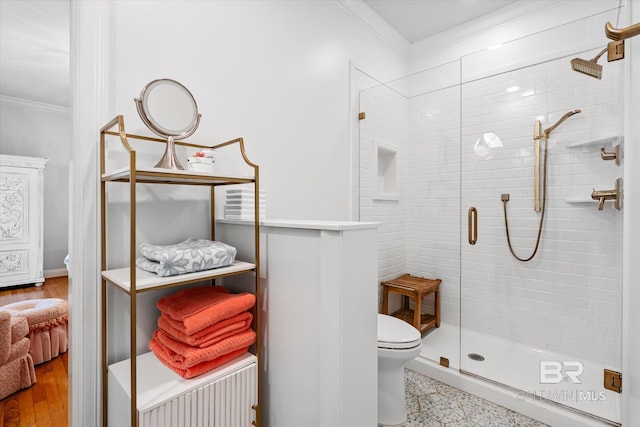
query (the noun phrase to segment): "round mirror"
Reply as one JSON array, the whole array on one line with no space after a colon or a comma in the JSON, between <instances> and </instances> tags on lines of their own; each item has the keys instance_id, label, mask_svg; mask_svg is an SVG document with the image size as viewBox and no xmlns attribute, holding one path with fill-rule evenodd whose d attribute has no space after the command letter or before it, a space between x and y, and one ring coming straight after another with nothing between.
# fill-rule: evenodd
<instances>
[{"instance_id":1,"label":"round mirror","mask_svg":"<svg viewBox=\"0 0 640 427\"><path fill-rule=\"evenodd\" d=\"M174 141L186 138L193 134L198 127L201 116L198 112L197 105L190 91L184 86L178 82L170 79L158 79L151 82L144 87L139 98L135 98L136 105L139 115L147 127L155 133L167 139L167 145L164 156L155 167L174 169L183 169L176 157L175 152Z\"/></svg>"},{"instance_id":2,"label":"round mirror","mask_svg":"<svg viewBox=\"0 0 640 427\"><path fill-rule=\"evenodd\" d=\"M200 118L195 100L188 89L178 82L170 79L159 79L151 82L145 86L136 102L140 116L147 126L158 135L166 137L172 136L174 140L182 139L191 135L198 127Z\"/></svg>"}]
</instances>

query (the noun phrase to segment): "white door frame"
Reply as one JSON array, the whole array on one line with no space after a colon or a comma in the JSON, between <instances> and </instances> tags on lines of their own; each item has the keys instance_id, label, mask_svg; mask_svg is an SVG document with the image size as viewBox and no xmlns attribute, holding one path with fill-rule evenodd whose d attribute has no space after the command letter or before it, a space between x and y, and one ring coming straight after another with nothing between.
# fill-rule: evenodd
<instances>
[{"instance_id":1,"label":"white door frame","mask_svg":"<svg viewBox=\"0 0 640 427\"><path fill-rule=\"evenodd\" d=\"M70 235L69 247L70 251L69 291L70 313L70 344L71 350L69 359L70 419L72 426L99 426L101 422L101 385L100 340L100 262L98 208L99 199L98 160L99 129L104 121L104 114L108 100L105 95L106 56L106 35L107 4L101 0L83 1L71 1L71 42L72 144L69 223Z\"/></svg>"}]
</instances>

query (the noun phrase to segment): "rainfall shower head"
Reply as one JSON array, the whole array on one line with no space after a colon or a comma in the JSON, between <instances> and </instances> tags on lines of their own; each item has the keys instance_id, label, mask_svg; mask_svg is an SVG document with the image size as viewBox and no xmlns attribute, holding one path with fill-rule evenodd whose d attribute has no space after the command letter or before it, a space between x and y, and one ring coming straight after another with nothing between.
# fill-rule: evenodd
<instances>
[{"instance_id":1,"label":"rainfall shower head","mask_svg":"<svg viewBox=\"0 0 640 427\"><path fill-rule=\"evenodd\" d=\"M602 66L597 63L598 59L606 52L607 52L608 48L604 48L600 53L590 60L586 60L579 58L575 58L571 60L572 69L579 72L598 79L601 79L602 75Z\"/></svg>"}]
</instances>

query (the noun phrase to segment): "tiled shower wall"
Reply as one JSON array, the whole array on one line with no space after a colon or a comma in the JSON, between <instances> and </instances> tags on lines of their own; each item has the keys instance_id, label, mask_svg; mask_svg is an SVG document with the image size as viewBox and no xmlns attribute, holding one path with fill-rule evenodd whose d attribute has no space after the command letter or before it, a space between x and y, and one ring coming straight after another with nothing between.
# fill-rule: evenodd
<instances>
[{"instance_id":1,"label":"tiled shower wall","mask_svg":"<svg viewBox=\"0 0 640 427\"><path fill-rule=\"evenodd\" d=\"M406 183L408 203L407 228L407 271L415 275L441 279L441 322L459 325L460 317L460 123L460 86L455 86L410 98L410 136L409 177ZM425 298L423 305L425 313L429 311L433 305L431 298Z\"/></svg>"},{"instance_id":2,"label":"tiled shower wall","mask_svg":"<svg viewBox=\"0 0 640 427\"><path fill-rule=\"evenodd\" d=\"M462 215L471 206L476 206L479 215L478 242L474 247L466 243L466 225L461 236L462 261L461 266L462 327L468 328L538 348L619 367L621 338L622 230L622 211L615 210L610 201L601 212L589 197L593 189L614 189L616 178L622 176L623 167L600 159L600 149L604 146L612 152L612 143L572 147L576 143L585 143L622 134L621 63L606 64L601 81L572 71L568 57L463 84L461 141L462 153ZM548 141L548 185L546 214L539 252L531 262L520 262L512 257L507 246L501 193L509 193L508 214L513 247L520 256L528 257L535 245L540 215L533 210L533 133L535 119L541 120L544 129L551 126L568 111L578 108L583 112L573 116L552 132ZM491 131L501 137L503 146L489 149L477 146L478 137ZM583 53L590 59L596 51Z\"/></svg>"},{"instance_id":3,"label":"tiled shower wall","mask_svg":"<svg viewBox=\"0 0 640 427\"><path fill-rule=\"evenodd\" d=\"M379 251L378 262L379 280L387 280L404 273L406 253L406 222L407 200L404 183L407 179L408 172L406 166L409 151L408 142L408 100L404 96L392 89L385 86L377 86L360 93L360 111L366 112L366 119L361 122L359 148L359 178L360 220L380 222L381 224L378 230L378 245ZM396 200L376 199L376 189L377 171L375 151L379 146L396 151L398 182L398 191Z\"/></svg>"},{"instance_id":4,"label":"tiled shower wall","mask_svg":"<svg viewBox=\"0 0 640 427\"><path fill-rule=\"evenodd\" d=\"M569 147L573 143L587 142L622 134L621 64L605 64L602 81L572 71L568 57L407 98L384 87L361 93L361 104L368 117L361 125L361 177L373 176L369 146L376 140L393 140L401 150L401 195L396 203L371 199L371 182L361 181L361 220L382 221L378 278L382 280L406 272L442 279L442 322L455 324L490 335L618 368L620 363L621 304L622 216L608 201L603 212L589 198L592 189L612 189L616 178L622 176L622 167L600 159L599 150L603 145L611 152L612 144ZM544 229L538 255L526 264L514 259L508 251L504 227L501 193L509 193L508 214L513 247L520 256L528 256L534 247L540 214L533 211L533 125L538 118L546 129L574 107L583 110L553 131L548 143L548 198ZM478 243L474 246L467 244L467 209L474 205L479 211ZM475 145L481 135L490 131L501 138L503 146L489 149ZM406 109L408 120L405 124L398 113ZM584 57L592 58L598 51L583 53Z\"/></svg>"}]
</instances>

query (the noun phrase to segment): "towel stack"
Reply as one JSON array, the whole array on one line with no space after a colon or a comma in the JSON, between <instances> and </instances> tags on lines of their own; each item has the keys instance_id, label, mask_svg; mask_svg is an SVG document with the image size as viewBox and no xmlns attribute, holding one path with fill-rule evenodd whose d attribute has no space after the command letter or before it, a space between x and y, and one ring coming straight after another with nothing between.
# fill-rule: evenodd
<instances>
[{"instance_id":1,"label":"towel stack","mask_svg":"<svg viewBox=\"0 0 640 427\"><path fill-rule=\"evenodd\" d=\"M225 219L250 220L254 220L255 216L255 201L254 196L255 192L252 186L247 188L229 189L226 192L225 215ZM266 190L259 190L259 219L264 221L266 214Z\"/></svg>"},{"instance_id":2,"label":"towel stack","mask_svg":"<svg viewBox=\"0 0 640 427\"><path fill-rule=\"evenodd\" d=\"M159 300L157 306L161 313L158 323L158 328L149 343L149 347L161 362L185 378L193 378L217 367L245 353L255 341L256 335L250 327L253 316L248 311L255 303L255 296L249 293L231 294L221 286L208 286L182 290Z\"/></svg>"}]
</instances>

